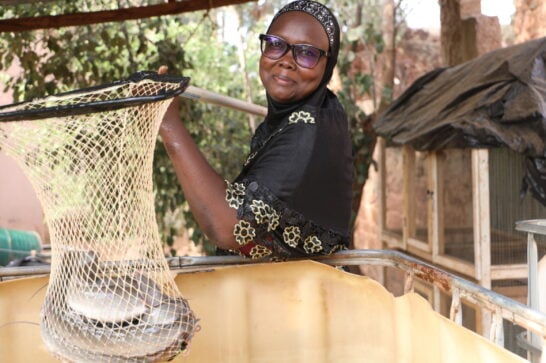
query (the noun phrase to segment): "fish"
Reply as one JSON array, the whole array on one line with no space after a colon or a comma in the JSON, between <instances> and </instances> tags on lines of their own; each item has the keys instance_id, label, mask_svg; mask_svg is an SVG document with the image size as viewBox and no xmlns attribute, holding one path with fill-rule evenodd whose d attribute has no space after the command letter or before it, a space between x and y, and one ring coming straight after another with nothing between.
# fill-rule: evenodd
<instances>
[{"instance_id":1,"label":"fish","mask_svg":"<svg viewBox=\"0 0 546 363\"><path fill-rule=\"evenodd\" d=\"M144 272L140 271L127 272L123 274L105 274L98 271L96 257L84 256L79 253L71 252L62 258L72 261L70 265L63 265L62 259L60 269L69 280L46 296L42 310L41 328L43 340L51 352L61 360L84 362L152 362L170 360L186 349L197 328L198 322L187 301L182 296L172 296L164 293L158 284ZM85 273L80 269L92 269Z\"/></svg>"}]
</instances>

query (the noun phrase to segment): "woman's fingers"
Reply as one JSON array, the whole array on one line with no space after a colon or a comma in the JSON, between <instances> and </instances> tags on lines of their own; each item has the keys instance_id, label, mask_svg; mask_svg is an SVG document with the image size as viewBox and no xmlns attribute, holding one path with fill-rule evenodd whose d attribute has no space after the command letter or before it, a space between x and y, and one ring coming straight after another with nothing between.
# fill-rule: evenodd
<instances>
[{"instance_id":1,"label":"woman's fingers","mask_svg":"<svg viewBox=\"0 0 546 363\"><path fill-rule=\"evenodd\" d=\"M160 66L157 72L159 74L166 74L168 70L168 67L165 65L161 65L163 66Z\"/></svg>"}]
</instances>

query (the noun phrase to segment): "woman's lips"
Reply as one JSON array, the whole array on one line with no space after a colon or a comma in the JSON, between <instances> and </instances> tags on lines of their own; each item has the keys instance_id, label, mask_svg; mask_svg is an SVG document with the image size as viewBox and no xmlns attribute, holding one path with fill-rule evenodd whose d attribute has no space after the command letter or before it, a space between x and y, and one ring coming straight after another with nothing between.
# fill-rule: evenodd
<instances>
[{"instance_id":1,"label":"woman's lips","mask_svg":"<svg viewBox=\"0 0 546 363\"><path fill-rule=\"evenodd\" d=\"M291 85L295 82L290 78L282 75L274 75L273 78L277 83L284 86Z\"/></svg>"}]
</instances>

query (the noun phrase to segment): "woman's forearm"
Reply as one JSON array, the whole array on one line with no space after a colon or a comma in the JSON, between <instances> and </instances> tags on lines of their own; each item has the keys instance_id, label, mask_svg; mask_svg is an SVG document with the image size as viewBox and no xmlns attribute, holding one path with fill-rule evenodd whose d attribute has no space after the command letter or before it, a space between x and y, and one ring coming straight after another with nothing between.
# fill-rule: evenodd
<instances>
[{"instance_id":1,"label":"woman's forearm","mask_svg":"<svg viewBox=\"0 0 546 363\"><path fill-rule=\"evenodd\" d=\"M181 184L185 197L198 224L209 239L219 247L225 249L233 249L238 247L233 235L233 227L237 222L236 211L229 207L225 199L225 191L226 187L224 179L211 167L198 148L178 116L178 104L175 100L168 109L160 129L160 134L176 173L178 179Z\"/></svg>"}]
</instances>

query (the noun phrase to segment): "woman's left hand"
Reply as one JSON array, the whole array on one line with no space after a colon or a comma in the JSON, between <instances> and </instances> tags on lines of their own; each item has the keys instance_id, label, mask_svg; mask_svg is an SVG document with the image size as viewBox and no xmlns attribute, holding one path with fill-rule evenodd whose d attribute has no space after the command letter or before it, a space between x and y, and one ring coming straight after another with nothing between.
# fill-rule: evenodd
<instances>
[{"instance_id":1,"label":"woman's left hand","mask_svg":"<svg viewBox=\"0 0 546 363\"><path fill-rule=\"evenodd\" d=\"M174 123L175 124L181 122L180 113L180 96L175 96L172 100L168 107L164 116L163 121L161 127L168 127ZM159 67L157 73L160 75L167 74L168 67L164 65Z\"/></svg>"}]
</instances>

